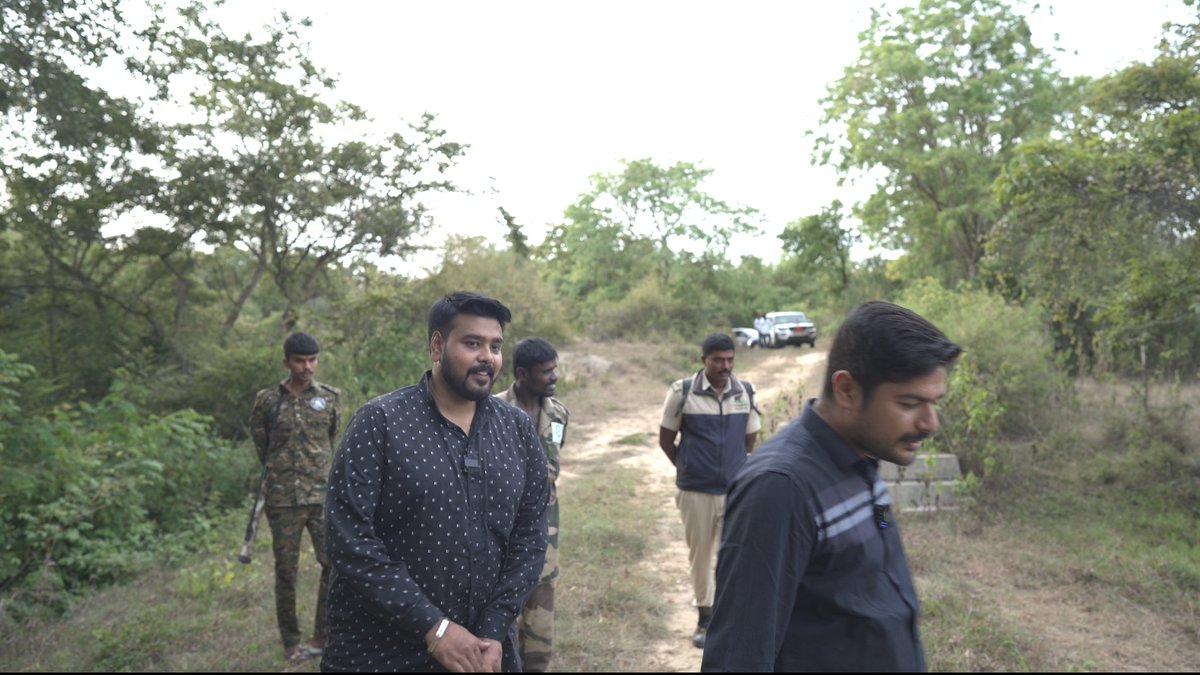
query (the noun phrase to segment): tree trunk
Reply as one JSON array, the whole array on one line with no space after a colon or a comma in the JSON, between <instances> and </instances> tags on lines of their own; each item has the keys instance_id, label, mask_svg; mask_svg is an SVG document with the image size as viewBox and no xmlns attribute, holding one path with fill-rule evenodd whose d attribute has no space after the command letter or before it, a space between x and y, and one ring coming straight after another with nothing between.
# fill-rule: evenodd
<instances>
[{"instance_id":1,"label":"tree trunk","mask_svg":"<svg viewBox=\"0 0 1200 675\"><path fill-rule=\"evenodd\" d=\"M227 337L236 322L240 316L241 311L260 281L265 271L265 265L260 261L254 271L250 280L242 290L235 302L226 319L222 330L221 343L224 344Z\"/></svg>"}]
</instances>

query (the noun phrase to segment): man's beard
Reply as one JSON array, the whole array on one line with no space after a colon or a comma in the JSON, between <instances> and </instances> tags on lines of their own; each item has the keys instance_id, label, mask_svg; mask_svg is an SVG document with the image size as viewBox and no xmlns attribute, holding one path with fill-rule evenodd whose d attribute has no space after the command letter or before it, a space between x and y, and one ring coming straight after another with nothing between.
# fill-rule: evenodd
<instances>
[{"instance_id":1,"label":"man's beard","mask_svg":"<svg viewBox=\"0 0 1200 675\"><path fill-rule=\"evenodd\" d=\"M489 366L476 366L468 370L459 377L450 366L449 359L444 358L441 363L441 372L443 379L454 393L461 398L476 402L484 400L491 394L491 390L495 380L494 370ZM482 373L487 375L489 379L487 385L481 388L470 381L474 373Z\"/></svg>"}]
</instances>

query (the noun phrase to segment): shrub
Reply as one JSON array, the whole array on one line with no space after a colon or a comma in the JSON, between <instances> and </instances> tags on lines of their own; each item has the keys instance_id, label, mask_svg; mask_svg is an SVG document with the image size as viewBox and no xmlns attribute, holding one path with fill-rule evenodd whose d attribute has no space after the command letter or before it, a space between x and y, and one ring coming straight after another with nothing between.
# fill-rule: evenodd
<instances>
[{"instance_id":1,"label":"shrub","mask_svg":"<svg viewBox=\"0 0 1200 675\"><path fill-rule=\"evenodd\" d=\"M166 532L186 530L199 518L241 502L256 461L250 450L237 450L214 437L211 419L187 409L164 415L147 414L129 399L134 396L119 369L111 392L97 404L62 405L48 416L15 418L16 402L0 388L0 456L6 468L0 475L0 589L21 586L40 595L123 578L147 560L159 537ZM0 355L7 377L30 373L13 367L12 357Z\"/></svg>"},{"instance_id":2,"label":"shrub","mask_svg":"<svg viewBox=\"0 0 1200 675\"><path fill-rule=\"evenodd\" d=\"M943 430L939 440L958 456L965 467L984 475L991 473L1000 461L998 441L1002 438L1014 438L1033 433L1051 419L1070 394L1070 383L1056 365L1050 340L1035 309L1008 303L995 294L963 285L951 292L930 278L911 285L898 302L926 317L966 350L949 381L949 392L943 403Z\"/></svg>"},{"instance_id":3,"label":"shrub","mask_svg":"<svg viewBox=\"0 0 1200 675\"><path fill-rule=\"evenodd\" d=\"M713 332L728 332L731 326L724 324L723 312L718 309L720 303L711 294L699 290L683 298L676 297L653 276L644 277L623 299L602 302L596 307L587 323L588 333L592 338L642 340L650 336L679 338L687 342L699 341L705 334Z\"/></svg>"}]
</instances>

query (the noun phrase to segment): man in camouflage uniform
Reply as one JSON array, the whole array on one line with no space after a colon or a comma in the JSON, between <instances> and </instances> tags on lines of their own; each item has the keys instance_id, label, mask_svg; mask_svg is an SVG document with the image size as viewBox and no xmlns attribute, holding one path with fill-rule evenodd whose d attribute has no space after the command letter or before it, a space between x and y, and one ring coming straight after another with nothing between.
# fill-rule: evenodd
<instances>
[{"instance_id":1,"label":"man in camouflage uniform","mask_svg":"<svg viewBox=\"0 0 1200 675\"><path fill-rule=\"evenodd\" d=\"M341 414L340 393L337 389L315 381L319 348L315 339L304 333L295 333L285 340L283 364L291 374L277 385L258 392L250 424L259 459L265 466L266 514L271 528L275 567L276 614L286 656L289 661L303 661L320 655L324 647L326 610L330 576L324 541L323 508ZM317 559L322 569L312 642L302 647L296 607L296 580L302 534L306 527L309 532Z\"/></svg>"},{"instance_id":2,"label":"man in camouflage uniform","mask_svg":"<svg viewBox=\"0 0 1200 675\"><path fill-rule=\"evenodd\" d=\"M513 351L515 383L498 397L525 411L534 424L547 458L550 489L547 511L548 543L543 571L518 620L521 659L525 672L546 672L551 658L554 629L554 592L559 574L558 557L559 510L555 483L559 474L560 452L569 418L569 410L553 396L558 378L557 352L545 339L528 338L518 343Z\"/></svg>"}]
</instances>

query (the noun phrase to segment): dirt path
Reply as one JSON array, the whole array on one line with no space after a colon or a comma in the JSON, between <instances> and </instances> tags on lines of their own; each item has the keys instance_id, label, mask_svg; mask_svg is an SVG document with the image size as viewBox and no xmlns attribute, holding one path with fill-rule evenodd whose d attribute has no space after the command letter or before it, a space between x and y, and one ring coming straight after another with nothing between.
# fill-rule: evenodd
<instances>
[{"instance_id":1,"label":"dirt path","mask_svg":"<svg viewBox=\"0 0 1200 675\"><path fill-rule=\"evenodd\" d=\"M572 414L582 422L572 429L571 457L578 461L604 456L620 445L618 441L641 435L640 451L618 460L644 476L645 497L655 503L659 517L654 525L656 538L667 543L641 564L663 579L672 613L669 618L670 639L650 645L644 670L663 672L697 672L700 668L702 652L690 643L696 620L688 575L688 553L674 499L676 494L674 469L657 446L657 435L666 387L659 385L641 387L632 385L622 388L622 397L601 415L591 411L586 415ZM739 354L734 373L756 387L756 403L764 415L764 429L778 425L787 405L799 400L801 388L806 396L813 396L826 351L803 348L787 348L776 351ZM606 370L612 363L592 352L585 364L568 352L562 360L579 368ZM574 477L565 466L559 481L569 481Z\"/></svg>"},{"instance_id":2,"label":"dirt path","mask_svg":"<svg viewBox=\"0 0 1200 675\"><path fill-rule=\"evenodd\" d=\"M1156 615L1151 607L1133 603L1115 593L1098 594L1087 577L1072 583L1039 548L1000 524L972 525L966 535L953 518L914 518L905 523L906 548L917 575L918 592L935 606L939 598L969 607L967 617L934 617L925 624L926 652L939 652L941 662L972 670L990 670L1027 659L1051 670L1195 670L1200 647L1194 628L1181 627L1176 617ZM660 579L669 611L667 639L638 647L641 671L698 672L703 654L689 642L696 620L687 572L687 550L675 502L674 470L657 446L657 433L666 383L648 374L676 371L669 353L649 346L598 344L576 345L561 355L567 371L590 382L569 394L574 420L562 480L566 490L574 477L569 465L587 466L586 459L609 458L643 476L642 497L653 505L657 518L652 525L657 550L640 563L648 574ZM770 432L794 416L803 400L817 395L826 351L790 347L784 350L739 352L736 373L757 387L756 402L764 414L764 428ZM970 646L954 647L966 639L980 641L987 652L989 640L969 633L993 629L991 616L1000 618L1002 626L1017 626L1030 640L1015 661L995 661L996 654L1011 653L1013 645L991 644L989 653L973 655ZM969 609L977 602L984 618L974 618ZM944 653L947 648L967 651L954 656ZM679 377L688 371L680 365ZM1012 567L1019 560L1025 567Z\"/></svg>"}]
</instances>

